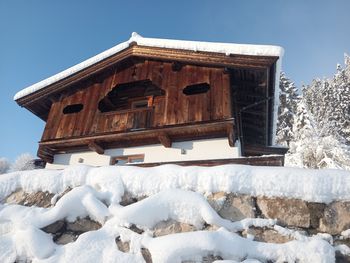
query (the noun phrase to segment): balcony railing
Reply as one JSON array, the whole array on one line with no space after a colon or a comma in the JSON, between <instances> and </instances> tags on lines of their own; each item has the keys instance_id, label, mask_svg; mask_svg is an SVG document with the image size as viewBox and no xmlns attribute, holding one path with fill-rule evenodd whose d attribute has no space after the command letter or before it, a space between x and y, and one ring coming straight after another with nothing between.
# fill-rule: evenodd
<instances>
[{"instance_id":1,"label":"balcony railing","mask_svg":"<svg viewBox=\"0 0 350 263\"><path fill-rule=\"evenodd\" d=\"M119 111L109 112L101 114L100 118L103 119L106 124L104 127L99 127L98 133L102 133L112 131L126 131L141 130L151 128L153 119L153 115L154 107L148 107L146 108L142 108L123 110Z\"/></svg>"}]
</instances>

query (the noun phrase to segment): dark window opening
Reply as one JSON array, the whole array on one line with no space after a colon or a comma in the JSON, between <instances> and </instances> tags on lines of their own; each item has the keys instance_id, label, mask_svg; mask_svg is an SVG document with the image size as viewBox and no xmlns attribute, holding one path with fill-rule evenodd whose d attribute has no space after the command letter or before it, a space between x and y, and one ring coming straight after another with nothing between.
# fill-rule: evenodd
<instances>
[{"instance_id":1,"label":"dark window opening","mask_svg":"<svg viewBox=\"0 0 350 263\"><path fill-rule=\"evenodd\" d=\"M200 84L196 84L190 85L188 86L183 89L183 93L186 95L194 95L208 92L210 88L210 85L207 83L198 83Z\"/></svg>"},{"instance_id":2,"label":"dark window opening","mask_svg":"<svg viewBox=\"0 0 350 263\"><path fill-rule=\"evenodd\" d=\"M71 114L80 112L83 108L83 104L74 104L66 106L63 110L63 114Z\"/></svg>"},{"instance_id":3,"label":"dark window opening","mask_svg":"<svg viewBox=\"0 0 350 263\"><path fill-rule=\"evenodd\" d=\"M149 101L148 103L148 99L139 99L141 100L136 100L131 102L131 108L134 109L140 108L144 108L148 107Z\"/></svg>"},{"instance_id":4,"label":"dark window opening","mask_svg":"<svg viewBox=\"0 0 350 263\"><path fill-rule=\"evenodd\" d=\"M160 96L165 95L165 91L153 84L151 80L141 80L143 81L138 81L120 84L116 85L99 103L98 108L101 112L105 112L125 110L151 107L155 96Z\"/></svg>"},{"instance_id":5,"label":"dark window opening","mask_svg":"<svg viewBox=\"0 0 350 263\"><path fill-rule=\"evenodd\" d=\"M266 69L259 70L257 69L244 69L237 68L233 69L230 69L230 79L232 108L234 109L236 124L241 142L241 146L242 154L245 155L244 147L251 145L260 145L262 146L269 145L268 138L270 135L268 128L270 110L268 105L273 102L272 97L274 93L269 93L268 85L270 85L271 80L269 80L268 75L273 76L273 74L268 74Z\"/></svg>"}]
</instances>

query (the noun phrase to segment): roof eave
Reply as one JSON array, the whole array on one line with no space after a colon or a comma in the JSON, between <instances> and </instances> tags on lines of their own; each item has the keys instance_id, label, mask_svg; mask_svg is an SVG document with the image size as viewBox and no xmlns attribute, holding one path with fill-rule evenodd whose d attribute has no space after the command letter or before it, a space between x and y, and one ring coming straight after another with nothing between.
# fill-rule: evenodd
<instances>
[{"instance_id":1,"label":"roof eave","mask_svg":"<svg viewBox=\"0 0 350 263\"><path fill-rule=\"evenodd\" d=\"M59 94L71 86L94 75L114 66L121 62L133 57L145 59L149 59L167 61L176 61L187 64L191 64L215 67L229 67L252 68L266 68L271 66L278 60L279 56L264 56L233 54L227 55L222 53L218 53L177 49L173 49L156 47L140 46L135 43L131 43L128 48L124 49L117 53L70 75L57 81L52 83L22 97L17 98L15 101L21 106L26 108L45 121L48 115L35 110L35 104L43 99L46 99L54 94Z\"/></svg>"}]
</instances>

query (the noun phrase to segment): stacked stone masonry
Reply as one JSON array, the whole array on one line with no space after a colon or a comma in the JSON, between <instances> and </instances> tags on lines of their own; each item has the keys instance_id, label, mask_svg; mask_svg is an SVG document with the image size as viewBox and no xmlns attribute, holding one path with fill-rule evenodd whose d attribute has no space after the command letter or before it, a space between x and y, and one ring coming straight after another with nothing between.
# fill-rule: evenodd
<instances>
[{"instance_id":1,"label":"stacked stone masonry","mask_svg":"<svg viewBox=\"0 0 350 263\"><path fill-rule=\"evenodd\" d=\"M221 217L233 221L237 221L246 218L264 218L277 219L279 225L290 229L299 231L307 236L319 233L327 233L332 235L334 244L343 244L350 245L350 240L341 236L341 232L350 228L350 202L340 202L336 201L329 204L315 203L308 202L296 199L290 199L259 197L255 197L247 195L236 195L232 193L219 192L206 196L208 202ZM69 222L62 220L56 222L42 229L44 231L53 235L53 239L56 243L61 245L73 242L83 233L99 229L102 225L88 218L82 218L73 222ZM20 190L8 196L5 200L6 203L19 204L29 206L49 207L53 205L52 200L53 195L46 192L41 192L29 194ZM257 228L253 227L242 232L241 235L259 241L271 243L284 243L293 240L293 237L283 236L272 228ZM191 225L177 222L172 220L168 220L159 223L154 227L153 232L154 237L162 236L175 233L195 231L200 230ZM125 206L137 202L146 197L134 197L126 193L120 204ZM116 245L120 250L125 252L129 251L129 242L123 242L117 238ZM339 254L336 259L336 262L350 262L350 258ZM152 262L150 253L145 249L142 254L147 262ZM203 262L213 262L219 258L210 255L201 261ZM204 225L203 229L211 231L217 230L216 226L208 225ZM134 225L130 225L130 229L135 232L141 233L144 232Z\"/></svg>"}]
</instances>

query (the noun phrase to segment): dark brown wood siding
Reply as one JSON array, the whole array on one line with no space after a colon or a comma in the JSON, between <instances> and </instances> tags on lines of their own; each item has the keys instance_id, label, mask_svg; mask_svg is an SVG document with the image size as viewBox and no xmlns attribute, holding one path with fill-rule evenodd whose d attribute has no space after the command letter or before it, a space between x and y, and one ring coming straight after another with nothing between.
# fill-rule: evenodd
<instances>
[{"instance_id":1,"label":"dark brown wood siding","mask_svg":"<svg viewBox=\"0 0 350 263\"><path fill-rule=\"evenodd\" d=\"M96 82L91 81L84 87L72 94L68 94L52 104L43 135L42 141L55 139L76 137L101 134L113 131L118 132L136 129L143 129L205 121L223 120L232 117L229 76L225 74L222 68L214 68L190 65L185 65L179 70L173 70L172 63L157 61L144 61L107 74L104 72ZM101 113L98 108L99 101L104 97L118 84L148 79L154 84L165 91L165 95L154 97L153 106L148 108ZM184 95L183 90L186 86L198 83L207 83L211 86L208 92L194 95ZM69 114L63 114L63 109L67 106L73 104L83 104L83 108L80 112Z\"/></svg>"}]
</instances>

